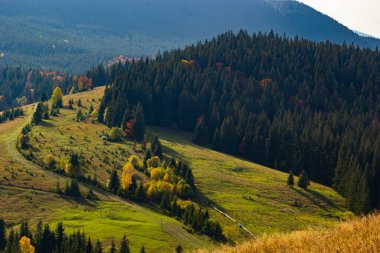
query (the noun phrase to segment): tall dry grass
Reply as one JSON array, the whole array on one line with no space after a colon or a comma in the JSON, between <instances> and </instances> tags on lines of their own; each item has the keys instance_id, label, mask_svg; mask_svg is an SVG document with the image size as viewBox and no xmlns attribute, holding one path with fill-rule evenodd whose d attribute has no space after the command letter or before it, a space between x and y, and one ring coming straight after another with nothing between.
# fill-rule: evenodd
<instances>
[{"instance_id":1,"label":"tall dry grass","mask_svg":"<svg viewBox=\"0 0 380 253\"><path fill-rule=\"evenodd\" d=\"M380 213L375 213L365 217L356 219L352 221L342 223L333 228L322 230L309 230L293 232L286 234L278 234L263 236L255 240L250 241L236 247L228 247L217 249L211 251L203 250L195 251L198 253L204 253L208 252L217 253L245 253L266 252L297 253L301 252L316 253L347 253L345 252L360 253L369 252L373 253L380 252Z\"/></svg>"}]
</instances>

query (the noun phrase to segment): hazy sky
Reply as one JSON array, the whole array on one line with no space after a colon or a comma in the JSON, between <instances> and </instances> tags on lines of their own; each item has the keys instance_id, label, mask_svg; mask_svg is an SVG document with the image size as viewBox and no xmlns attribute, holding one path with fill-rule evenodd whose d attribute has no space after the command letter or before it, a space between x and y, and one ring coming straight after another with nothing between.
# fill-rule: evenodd
<instances>
[{"instance_id":1,"label":"hazy sky","mask_svg":"<svg viewBox=\"0 0 380 253\"><path fill-rule=\"evenodd\" d=\"M298 0L304 3L333 18L351 29L372 35L380 38L380 0Z\"/></svg>"}]
</instances>

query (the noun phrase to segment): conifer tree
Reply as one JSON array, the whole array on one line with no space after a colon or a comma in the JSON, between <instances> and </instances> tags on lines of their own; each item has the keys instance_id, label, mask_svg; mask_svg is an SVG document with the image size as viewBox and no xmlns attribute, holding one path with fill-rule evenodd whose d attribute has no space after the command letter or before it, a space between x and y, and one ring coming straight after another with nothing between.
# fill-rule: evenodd
<instances>
[{"instance_id":1,"label":"conifer tree","mask_svg":"<svg viewBox=\"0 0 380 253\"><path fill-rule=\"evenodd\" d=\"M103 253L103 249L101 244L99 240L97 240L94 250L94 253Z\"/></svg>"},{"instance_id":2,"label":"conifer tree","mask_svg":"<svg viewBox=\"0 0 380 253\"><path fill-rule=\"evenodd\" d=\"M111 173L108 186L108 189L112 192L116 194L117 194L119 189L120 183L120 181L116 170L113 170Z\"/></svg>"},{"instance_id":3,"label":"conifer tree","mask_svg":"<svg viewBox=\"0 0 380 253\"><path fill-rule=\"evenodd\" d=\"M143 183L141 181L140 183L136 190L135 195L135 199L139 201L143 201L145 198L145 192L143 187Z\"/></svg>"},{"instance_id":4,"label":"conifer tree","mask_svg":"<svg viewBox=\"0 0 380 253\"><path fill-rule=\"evenodd\" d=\"M303 170L299 176L298 182L298 186L305 189L310 185L310 181L308 177L308 175L307 175L305 170Z\"/></svg>"},{"instance_id":5,"label":"conifer tree","mask_svg":"<svg viewBox=\"0 0 380 253\"><path fill-rule=\"evenodd\" d=\"M294 184L294 176L292 170L291 171L290 169L288 178L287 183L289 186L293 186Z\"/></svg>"},{"instance_id":6,"label":"conifer tree","mask_svg":"<svg viewBox=\"0 0 380 253\"><path fill-rule=\"evenodd\" d=\"M141 104L139 103L138 102L134 116L134 129L133 127L134 132L134 136L136 141L140 141L139 142L144 140L145 130L146 126L145 125L145 121L143 108Z\"/></svg>"},{"instance_id":7,"label":"conifer tree","mask_svg":"<svg viewBox=\"0 0 380 253\"><path fill-rule=\"evenodd\" d=\"M37 103L36 109L33 115L32 122L35 124L37 124L42 121L43 115L43 110L42 105L41 103Z\"/></svg>"},{"instance_id":8,"label":"conifer tree","mask_svg":"<svg viewBox=\"0 0 380 253\"><path fill-rule=\"evenodd\" d=\"M84 252L88 253L92 253L93 251L93 246L90 238L89 236L86 246L86 251Z\"/></svg>"},{"instance_id":9,"label":"conifer tree","mask_svg":"<svg viewBox=\"0 0 380 253\"><path fill-rule=\"evenodd\" d=\"M114 238L111 243L111 247L109 253L116 253L117 251L114 240Z\"/></svg>"},{"instance_id":10,"label":"conifer tree","mask_svg":"<svg viewBox=\"0 0 380 253\"><path fill-rule=\"evenodd\" d=\"M193 139L192 141L196 144L200 145L204 145L208 144L208 129L206 125L204 117L201 117L198 121L195 127Z\"/></svg>"},{"instance_id":11,"label":"conifer tree","mask_svg":"<svg viewBox=\"0 0 380 253\"><path fill-rule=\"evenodd\" d=\"M127 239L125 233L120 244L119 252L122 253L130 253L129 243Z\"/></svg>"},{"instance_id":12,"label":"conifer tree","mask_svg":"<svg viewBox=\"0 0 380 253\"><path fill-rule=\"evenodd\" d=\"M183 251L183 249L181 245L177 245L176 250L175 248L176 253L182 253Z\"/></svg>"},{"instance_id":13,"label":"conifer tree","mask_svg":"<svg viewBox=\"0 0 380 253\"><path fill-rule=\"evenodd\" d=\"M60 251L61 250L64 238L64 230L63 223L61 222L59 222L56 227L55 233L56 237L56 243L58 251Z\"/></svg>"},{"instance_id":14,"label":"conifer tree","mask_svg":"<svg viewBox=\"0 0 380 253\"><path fill-rule=\"evenodd\" d=\"M5 223L3 219L0 219L0 252L4 250L6 246L6 230Z\"/></svg>"}]
</instances>

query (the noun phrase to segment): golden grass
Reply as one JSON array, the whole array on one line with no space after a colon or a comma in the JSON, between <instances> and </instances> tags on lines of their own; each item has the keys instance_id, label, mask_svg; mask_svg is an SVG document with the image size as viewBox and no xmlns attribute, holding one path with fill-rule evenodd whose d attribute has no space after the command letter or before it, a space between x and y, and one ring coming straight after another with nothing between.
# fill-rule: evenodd
<instances>
[{"instance_id":1,"label":"golden grass","mask_svg":"<svg viewBox=\"0 0 380 253\"><path fill-rule=\"evenodd\" d=\"M380 252L380 213L376 213L347 222L344 222L332 228L324 230L309 230L293 232L285 234L276 234L263 236L255 240L250 241L236 247L229 247L217 249L211 251L203 250L199 250L194 252L201 253L209 252L214 253L243 253L268 252L295 253L299 252L318 253L329 253L333 252L346 253L351 252L355 253L376 252Z\"/></svg>"}]
</instances>

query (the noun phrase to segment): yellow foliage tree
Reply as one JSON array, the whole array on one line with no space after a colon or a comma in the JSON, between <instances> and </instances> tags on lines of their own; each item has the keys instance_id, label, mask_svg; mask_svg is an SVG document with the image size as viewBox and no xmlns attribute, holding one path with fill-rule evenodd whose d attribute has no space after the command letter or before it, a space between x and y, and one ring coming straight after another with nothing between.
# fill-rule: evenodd
<instances>
[{"instance_id":1,"label":"yellow foliage tree","mask_svg":"<svg viewBox=\"0 0 380 253\"><path fill-rule=\"evenodd\" d=\"M150 199L152 199L154 195L155 191L155 188L154 183L151 183L148 188L147 193L147 197Z\"/></svg>"},{"instance_id":2,"label":"yellow foliage tree","mask_svg":"<svg viewBox=\"0 0 380 253\"><path fill-rule=\"evenodd\" d=\"M25 236L23 236L20 240L20 252L23 253L33 253L35 252L35 248L32 246L29 238Z\"/></svg>"},{"instance_id":3,"label":"yellow foliage tree","mask_svg":"<svg viewBox=\"0 0 380 253\"><path fill-rule=\"evenodd\" d=\"M150 170L150 174L152 179L158 181L163 179L165 175L165 171L161 168L154 168Z\"/></svg>"},{"instance_id":4,"label":"yellow foliage tree","mask_svg":"<svg viewBox=\"0 0 380 253\"><path fill-rule=\"evenodd\" d=\"M165 182L169 182L170 180L169 174L167 173L165 173L165 175L163 179Z\"/></svg>"},{"instance_id":5,"label":"yellow foliage tree","mask_svg":"<svg viewBox=\"0 0 380 253\"><path fill-rule=\"evenodd\" d=\"M134 168L139 170L143 169L143 164L139 157L135 155L131 155L128 159L128 162L133 165Z\"/></svg>"},{"instance_id":6,"label":"yellow foliage tree","mask_svg":"<svg viewBox=\"0 0 380 253\"><path fill-rule=\"evenodd\" d=\"M163 181L152 181L146 184L147 189L148 188L147 192L147 196L149 199L153 199L160 200L165 193L166 196L170 196L173 194L174 190L174 185L171 184Z\"/></svg>"},{"instance_id":7,"label":"yellow foliage tree","mask_svg":"<svg viewBox=\"0 0 380 253\"><path fill-rule=\"evenodd\" d=\"M132 182L132 178L135 174L135 172L132 164L128 162L123 168L123 170L121 180L121 186L122 190L127 190Z\"/></svg>"},{"instance_id":8,"label":"yellow foliage tree","mask_svg":"<svg viewBox=\"0 0 380 253\"><path fill-rule=\"evenodd\" d=\"M58 108L62 107L63 103L62 101L63 95L61 90L60 87L57 86L54 90L51 98L52 106L54 108Z\"/></svg>"}]
</instances>

